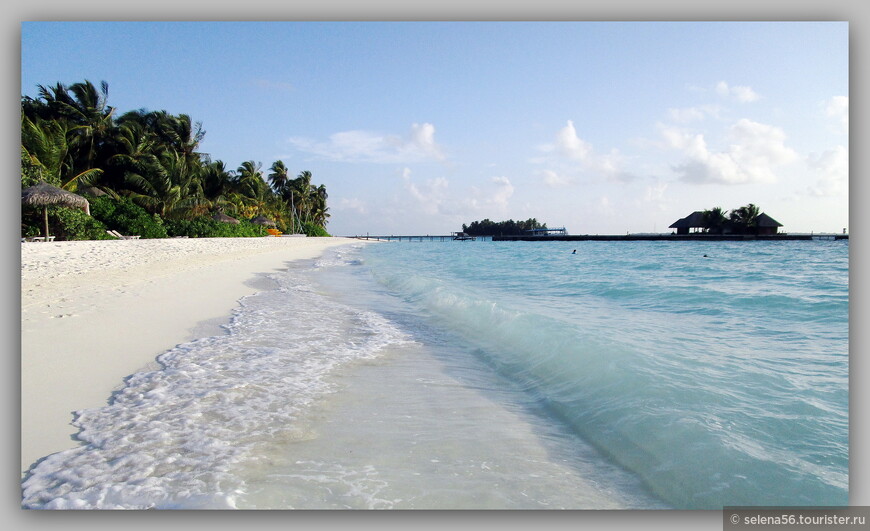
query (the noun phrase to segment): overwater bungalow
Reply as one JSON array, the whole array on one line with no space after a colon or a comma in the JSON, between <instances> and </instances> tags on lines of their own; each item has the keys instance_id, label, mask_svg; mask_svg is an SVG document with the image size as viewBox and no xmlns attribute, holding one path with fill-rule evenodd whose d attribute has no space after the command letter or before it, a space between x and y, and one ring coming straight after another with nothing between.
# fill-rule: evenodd
<instances>
[{"instance_id":1,"label":"overwater bungalow","mask_svg":"<svg viewBox=\"0 0 870 531\"><path fill-rule=\"evenodd\" d=\"M777 234L779 227L783 226L783 225L764 213L761 213L756 220L757 234L760 235L770 235Z\"/></svg>"},{"instance_id":2,"label":"overwater bungalow","mask_svg":"<svg viewBox=\"0 0 870 531\"><path fill-rule=\"evenodd\" d=\"M688 234L691 232L701 232L705 230L705 227L703 221L703 212L699 211L696 211L686 217L678 220L669 226L669 228L677 229L677 235L683 235Z\"/></svg>"},{"instance_id":3,"label":"overwater bungalow","mask_svg":"<svg viewBox=\"0 0 870 531\"><path fill-rule=\"evenodd\" d=\"M771 217L764 213L759 213L755 219L754 223L748 227L736 225L731 222L725 221L716 233L727 234L743 234L766 235L774 235L778 233L778 228L784 226ZM687 235L691 233L705 233L710 232L702 211L696 211L691 214L674 222L668 227L676 230L676 235Z\"/></svg>"}]
</instances>

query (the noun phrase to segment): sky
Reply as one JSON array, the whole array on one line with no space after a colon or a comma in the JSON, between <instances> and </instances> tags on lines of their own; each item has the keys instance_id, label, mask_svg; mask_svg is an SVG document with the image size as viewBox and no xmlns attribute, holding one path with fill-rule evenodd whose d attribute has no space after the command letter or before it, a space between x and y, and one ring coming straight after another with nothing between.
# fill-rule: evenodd
<instances>
[{"instance_id":1,"label":"sky","mask_svg":"<svg viewBox=\"0 0 870 531\"><path fill-rule=\"evenodd\" d=\"M199 150L235 169L248 159L260 163L266 176L273 161L282 160L293 174L310 170L314 183L326 185L331 216L328 230L334 235L448 234L475 220L537 219L551 227L565 227L570 234L610 234L670 232L668 225L696 210L721 207L729 211L752 202L781 223L783 232L840 232L849 227L849 24L840 22L23 22L21 26L21 95L37 97L39 85L108 82L109 102L119 113L142 108L187 114L207 132Z\"/></svg>"}]
</instances>

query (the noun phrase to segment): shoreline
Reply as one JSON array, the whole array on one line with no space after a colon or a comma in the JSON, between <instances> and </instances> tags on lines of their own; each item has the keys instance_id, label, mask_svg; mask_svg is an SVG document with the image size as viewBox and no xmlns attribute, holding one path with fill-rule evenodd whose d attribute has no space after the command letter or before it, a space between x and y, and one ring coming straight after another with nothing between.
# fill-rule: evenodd
<instances>
[{"instance_id":1,"label":"shoreline","mask_svg":"<svg viewBox=\"0 0 870 531\"><path fill-rule=\"evenodd\" d=\"M156 366L156 358L170 348L195 338L218 334L220 326L227 323L242 297L271 288L265 276L285 268L288 262L316 258L329 248L358 242L347 238L209 238L201 239L179 239L21 243L21 459L22 475L42 457L76 446L73 411L104 406L128 376Z\"/></svg>"}]
</instances>

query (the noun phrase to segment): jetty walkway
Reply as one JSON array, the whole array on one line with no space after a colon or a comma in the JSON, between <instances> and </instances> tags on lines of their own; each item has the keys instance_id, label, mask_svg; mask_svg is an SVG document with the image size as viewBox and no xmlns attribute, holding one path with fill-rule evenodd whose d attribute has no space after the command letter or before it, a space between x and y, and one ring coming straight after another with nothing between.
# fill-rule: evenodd
<instances>
[{"instance_id":1,"label":"jetty walkway","mask_svg":"<svg viewBox=\"0 0 870 531\"><path fill-rule=\"evenodd\" d=\"M383 235L364 235L348 236L352 238L363 240L392 241L452 241L456 240L469 241L489 241L491 237L477 237L459 236L455 234L449 235L391 235L387 236Z\"/></svg>"},{"instance_id":2,"label":"jetty walkway","mask_svg":"<svg viewBox=\"0 0 870 531\"><path fill-rule=\"evenodd\" d=\"M690 234L685 235L669 234L637 234L615 235L572 235L564 234L496 236L477 236L473 238L459 238L454 234L449 235L359 235L347 237L363 240L392 241L453 241L458 239L477 241L632 241L787 241L849 240L849 234L785 234L763 235L724 235Z\"/></svg>"},{"instance_id":3,"label":"jetty walkway","mask_svg":"<svg viewBox=\"0 0 870 531\"><path fill-rule=\"evenodd\" d=\"M783 234L761 235L740 235L736 234L726 235L692 234L627 234L625 235L548 235L544 236L528 235L506 236L493 236L492 241L782 241L805 240L849 240L849 234Z\"/></svg>"}]
</instances>

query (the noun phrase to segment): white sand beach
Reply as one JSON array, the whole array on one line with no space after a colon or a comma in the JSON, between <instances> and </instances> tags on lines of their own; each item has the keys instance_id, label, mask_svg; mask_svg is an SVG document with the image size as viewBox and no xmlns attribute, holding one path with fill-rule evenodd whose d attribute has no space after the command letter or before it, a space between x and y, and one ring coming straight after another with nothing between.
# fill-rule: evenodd
<instances>
[{"instance_id":1,"label":"white sand beach","mask_svg":"<svg viewBox=\"0 0 870 531\"><path fill-rule=\"evenodd\" d=\"M172 239L25 243L21 245L22 340L21 355L22 420L21 425L21 472L46 455L76 446L72 411L105 405L113 390L123 385L123 378L155 364L156 356L178 344L197 337L218 333L218 325L227 322L239 299L269 285L260 275L283 269L289 261L318 257L327 248L357 241L344 238L261 238Z\"/></svg>"}]
</instances>

